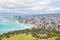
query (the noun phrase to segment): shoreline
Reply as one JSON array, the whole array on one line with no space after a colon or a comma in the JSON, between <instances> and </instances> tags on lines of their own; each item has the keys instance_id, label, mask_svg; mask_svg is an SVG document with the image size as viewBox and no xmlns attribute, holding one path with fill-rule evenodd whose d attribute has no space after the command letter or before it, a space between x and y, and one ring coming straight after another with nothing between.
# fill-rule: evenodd
<instances>
[{"instance_id":1,"label":"shoreline","mask_svg":"<svg viewBox=\"0 0 60 40\"><path fill-rule=\"evenodd\" d=\"M9 19L11 20L5 18L0 18L1 20L1 24L0 22L1 27L0 30L0 34L6 33L9 32L17 30L20 30L29 29L31 28L35 25L26 23L21 23L17 20L13 20ZM6 21L3 20L5 19ZM2 22L3 22L3 23L2 24ZM10 22L10 23L9 24L9 22ZM7 28L6 29L6 27L7 27Z\"/></svg>"},{"instance_id":2,"label":"shoreline","mask_svg":"<svg viewBox=\"0 0 60 40\"><path fill-rule=\"evenodd\" d=\"M6 32L0 33L1 36L2 34L14 31L22 30L29 29L33 28L35 25L26 23L20 23L19 21L19 24L27 25L31 25L31 27L24 28L20 29L14 29Z\"/></svg>"}]
</instances>

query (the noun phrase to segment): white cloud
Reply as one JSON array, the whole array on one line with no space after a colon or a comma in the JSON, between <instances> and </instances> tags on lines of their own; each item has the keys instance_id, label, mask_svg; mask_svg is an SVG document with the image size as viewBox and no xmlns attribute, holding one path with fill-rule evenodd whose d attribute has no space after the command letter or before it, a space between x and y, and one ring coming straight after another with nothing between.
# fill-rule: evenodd
<instances>
[{"instance_id":1,"label":"white cloud","mask_svg":"<svg viewBox=\"0 0 60 40\"><path fill-rule=\"evenodd\" d=\"M47 11L53 12L54 11L60 11L60 7L49 7L48 6Z\"/></svg>"},{"instance_id":2,"label":"white cloud","mask_svg":"<svg viewBox=\"0 0 60 40\"><path fill-rule=\"evenodd\" d=\"M43 11L44 10L49 11L53 11L60 10L59 8L55 8L53 7L51 8L50 6L50 9L47 5L57 0L0 0L0 11L4 12L5 11L9 11L7 12L11 11L13 12L17 11L15 12L19 11L17 12L21 11L19 12L23 11L24 13L24 11L28 12L33 11ZM48 8L47 9L47 7L48 7Z\"/></svg>"},{"instance_id":3,"label":"white cloud","mask_svg":"<svg viewBox=\"0 0 60 40\"><path fill-rule=\"evenodd\" d=\"M46 5L54 1L50 0L39 0L41 1L31 3L27 6L30 6L29 10L32 11L40 11L38 10L42 11L45 7Z\"/></svg>"}]
</instances>

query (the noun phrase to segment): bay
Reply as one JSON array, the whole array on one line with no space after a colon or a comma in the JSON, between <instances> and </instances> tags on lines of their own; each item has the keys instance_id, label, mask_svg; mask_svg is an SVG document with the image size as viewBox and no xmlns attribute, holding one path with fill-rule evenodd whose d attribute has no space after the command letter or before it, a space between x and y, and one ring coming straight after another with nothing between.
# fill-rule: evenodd
<instances>
[{"instance_id":1,"label":"bay","mask_svg":"<svg viewBox=\"0 0 60 40\"><path fill-rule=\"evenodd\" d=\"M30 24L27 24L21 23L14 21L4 18L0 18L0 34L6 33L12 31L17 30L21 30L29 28L32 28L34 26Z\"/></svg>"}]
</instances>

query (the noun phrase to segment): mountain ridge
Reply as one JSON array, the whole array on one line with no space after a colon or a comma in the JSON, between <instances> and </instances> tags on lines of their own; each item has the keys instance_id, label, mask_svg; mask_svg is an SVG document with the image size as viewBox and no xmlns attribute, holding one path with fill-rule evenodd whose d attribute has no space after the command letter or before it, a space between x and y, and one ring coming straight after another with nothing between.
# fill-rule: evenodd
<instances>
[{"instance_id":1,"label":"mountain ridge","mask_svg":"<svg viewBox=\"0 0 60 40\"><path fill-rule=\"evenodd\" d=\"M16 14L11 13L13 14L9 13L0 13L0 16L60 16L60 13L56 13L46 14L20 14L14 13Z\"/></svg>"}]
</instances>

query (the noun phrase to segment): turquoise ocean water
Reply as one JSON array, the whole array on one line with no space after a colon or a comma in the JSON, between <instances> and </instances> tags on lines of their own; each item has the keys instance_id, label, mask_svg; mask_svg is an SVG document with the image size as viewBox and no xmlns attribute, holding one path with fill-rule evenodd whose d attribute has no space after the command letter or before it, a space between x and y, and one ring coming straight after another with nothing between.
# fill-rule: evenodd
<instances>
[{"instance_id":1,"label":"turquoise ocean water","mask_svg":"<svg viewBox=\"0 0 60 40\"><path fill-rule=\"evenodd\" d=\"M7 19L3 18L0 18L0 34L5 33L10 31L19 30L23 30L24 29L33 27L33 25L28 24L18 23L18 22Z\"/></svg>"}]
</instances>

